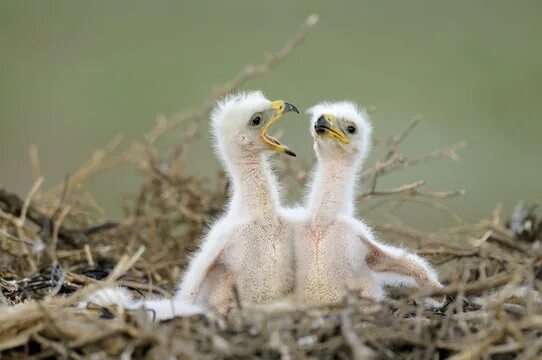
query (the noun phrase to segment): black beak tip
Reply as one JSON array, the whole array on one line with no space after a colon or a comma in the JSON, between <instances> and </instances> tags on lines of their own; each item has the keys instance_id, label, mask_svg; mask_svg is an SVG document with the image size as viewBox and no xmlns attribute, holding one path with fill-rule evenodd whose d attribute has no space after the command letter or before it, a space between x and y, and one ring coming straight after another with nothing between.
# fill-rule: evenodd
<instances>
[{"instance_id":1,"label":"black beak tip","mask_svg":"<svg viewBox=\"0 0 542 360\"><path fill-rule=\"evenodd\" d=\"M324 115L321 115L317 120L315 124L315 126L326 126L328 125L328 121L326 119Z\"/></svg>"},{"instance_id":2,"label":"black beak tip","mask_svg":"<svg viewBox=\"0 0 542 360\"><path fill-rule=\"evenodd\" d=\"M297 112L295 113L299 114L299 112L298 108L294 105L290 103L285 103L285 105L286 107L284 112Z\"/></svg>"},{"instance_id":3,"label":"black beak tip","mask_svg":"<svg viewBox=\"0 0 542 360\"><path fill-rule=\"evenodd\" d=\"M286 154L293 157L297 157L297 155L292 151L288 149L285 150L285 154Z\"/></svg>"},{"instance_id":4,"label":"black beak tip","mask_svg":"<svg viewBox=\"0 0 542 360\"><path fill-rule=\"evenodd\" d=\"M316 133L321 135L326 133L327 132L329 123L328 122L325 118L324 115L321 115L317 120L314 125L314 128Z\"/></svg>"}]
</instances>

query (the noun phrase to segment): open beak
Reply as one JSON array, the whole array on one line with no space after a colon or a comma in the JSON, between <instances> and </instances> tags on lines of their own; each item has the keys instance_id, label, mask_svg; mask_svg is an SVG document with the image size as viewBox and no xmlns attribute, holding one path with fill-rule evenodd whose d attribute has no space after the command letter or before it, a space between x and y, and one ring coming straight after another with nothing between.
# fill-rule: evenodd
<instances>
[{"instance_id":1,"label":"open beak","mask_svg":"<svg viewBox=\"0 0 542 360\"><path fill-rule=\"evenodd\" d=\"M333 125L335 118L331 115L321 115L317 120L314 126L315 132L320 136L324 136L332 138L340 141L345 144L347 144L350 142L346 135L338 128Z\"/></svg>"},{"instance_id":2,"label":"open beak","mask_svg":"<svg viewBox=\"0 0 542 360\"><path fill-rule=\"evenodd\" d=\"M295 112L299 114L299 110L293 104L280 100L276 101L273 101L271 105L274 112L273 116L269 120L261 130L260 135L261 139L266 143L274 150L280 153L284 153L291 156L296 156L296 154L285 145L280 143L278 140L267 133L269 127L283 115L288 112Z\"/></svg>"}]
</instances>

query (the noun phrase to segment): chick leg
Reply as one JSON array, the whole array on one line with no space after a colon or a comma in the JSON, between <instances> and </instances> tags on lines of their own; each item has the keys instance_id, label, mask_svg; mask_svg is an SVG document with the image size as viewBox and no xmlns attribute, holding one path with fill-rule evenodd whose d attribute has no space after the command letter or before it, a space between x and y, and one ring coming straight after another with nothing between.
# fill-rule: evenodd
<instances>
[{"instance_id":1,"label":"chick leg","mask_svg":"<svg viewBox=\"0 0 542 360\"><path fill-rule=\"evenodd\" d=\"M382 289L375 279L372 273L368 273L365 277L361 279L360 284L360 295L365 298L375 301L381 300L383 297L383 293Z\"/></svg>"},{"instance_id":2,"label":"chick leg","mask_svg":"<svg viewBox=\"0 0 542 360\"><path fill-rule=\"evenodd\" d=\"M207 277L202 286L201 291L196 300L196 304L201 304L209 308L221 316L226 317L236 309L236 302L234 289L235 285L235 277L234 273L222 264L218 263L213 266L208 272Z\"/></svg>"}]
</instances>

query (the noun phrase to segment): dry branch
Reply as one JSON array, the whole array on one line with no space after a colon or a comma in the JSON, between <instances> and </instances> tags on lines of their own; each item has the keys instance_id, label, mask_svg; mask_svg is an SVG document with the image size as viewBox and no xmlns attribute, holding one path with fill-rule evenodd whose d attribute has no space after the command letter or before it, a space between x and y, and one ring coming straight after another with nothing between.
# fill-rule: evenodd
<instances>
[{"instance_id":1,"label":"dry branch","mask_svg":"<svg viewBox=\"0 0 542 360\"><path fill-rule=\"evenodd\" d=\"M27 219L31 221L42 229L42 235L48 237L52 237L55 230L55 221L41 212L29 202L27 203L15 194L8 192L4 189L0 187L0 210L5 213L10 214L24 220ZM62 226L56 226L56 230L57 236L71 246L80 246L84 243L89 241L89 237L114 228L119 224L109 221L98 225L91 226L85 229L75 229Z\"/></svg>"}]
</instances>

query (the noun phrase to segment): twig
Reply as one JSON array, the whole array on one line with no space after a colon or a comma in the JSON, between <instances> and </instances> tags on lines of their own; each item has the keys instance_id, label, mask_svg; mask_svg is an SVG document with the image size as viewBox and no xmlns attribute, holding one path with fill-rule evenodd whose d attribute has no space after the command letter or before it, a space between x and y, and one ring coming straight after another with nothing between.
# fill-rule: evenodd
<instances>
[{"instance_id":1,"label":"twig","mask_svg":"<svg viewBox=\"0 0 542 360\"><path fill-rule=\"evenodd\" d=\"M364 181L368 179L376 173L380 176L391 172L407 168L408 167L413 166L430 161L437 160L443 158L448 158L455 160L459 158L456 152L466 145L464 142L460 142L447 148L436 150L430 153L422 155L416 157L406 158L396 155L388 160L362 172L362 180Z\"/></svg>"},{"instance_id":2,"label":"twig","mask_svg":"<svg viewBox=\"0 0 542 360\"><path fill-rule=\"evenodd\" d=\"M490 334L480 341L478 341L474 344L468 347L460 353L450 357L450 360L467 360L479 358L485 351L488 347L502 338L505 333L501 330L497 331L497 332Z\"/></svg>"},{"instance_id":3,"label":"twig","mask_svg":"<svg viewBox=\"0 0 542 360\"><path fill-rule=\"evenodd\" d=\"M376 191L373 189L370 191L362 194L357 198L361 199L372 196L382 196L395 195L405 193L416 194L416 189L424 185L426 183L421 180L413 183L401 186L397 188L386 191Z\"/></svg>"},{"instance_id":4,"label":"twig","mask_svg":"<svg viewBox=\"0 0 542 360\"><path fill-rule=\"evenodd\" d=\"M70 210L70 206L67 206L62 209L54 222L53 226L52 239L50 246L50 255L53 262L57 262L57 258L56 253L58 241L59 230L64 219L66 217Z\"/></svg>"},{"instance_id":5,"label":"twig","mask_svg":"<svg viewBox=\"0 0 542 360\"><path fill-rule=\"evenodd\" d=\"M145 246L141 246L135 254L131 258L125 255L120 259L115 267L108 276L106 280L107 283L112 283L127 272L135 263L141 257L145 250Z\"/></svg>"},{"instance_id":6,"label":"twig","mask_svg":"<svg viewBox=\"0 0 542 360\"><path fill-rule=\"evenodd\" d=\"M29 192L25 198L25 199L22 206L19 217L19 223L16 225L20 228L22 228L26 219L26 217L31 200L33 196L38 190L41 186L45 178L41 177L34 184Z\"/></svg>"},{"instance_id":7,"label":"twig","mask_svg":"<svg viewBox=\"0 0 542 360\"><path fill-rule=\"evenodd\" d=\"M501 273L481 281L470 282L466 284L460 283L454 284L440 288L426 290L426 289L416 291L410 298L412 301L421 297L432 296L445 295L447 296L457 294L460 290L466 295L492 289L507 284L513 277L513 275L506 273Z\"/></svg>"},{"instance_id":8,"label":"twig","mask_svg":"<svg viewBox=\"0 0 542 360\"><path fill-rule=\"evenodd\" d=\"M90 237L99 233L110 230L118 226L118 224L111 222L106 222L106 223L80 230L61 226L58 227L58 237L63 240L68 244L73 246L78 247ZM4 208L4 211L15 216L22 218L22 213L24 205L23 201L16 195L8 192L2 188L0 188L0 208ZM52 219L42 213L29 203L26 207L25 219L27 218L42 229L49 229L48 236L52 235L51 231L54 229L54 223Z\"/></svg>"},{"instance_id":9,"label":"twig","mask_svg":"<svg viewBox=\"0 0 542 360\"><path fill-rule=\"evenodd\" d=\"M413 119L402 132L389 138L385 143L389 148L385 156L386 160L390 159L397 150L398 147L406 138L418 124L422 121L422 117L418 117Z\"/></svg>"},{"instance_id":10,"label":"twig","mask_svg":"<svg viewBox=\"0 0 542 360\"><path fill-rule=\"evenodd\" d=\"M417 190L425 184L425 182L421 180L413 183L404 185L397 188L385 191L377 191L373 189L368 192L362 194L358 197L360 200L371 196L383 196L400 195L406 194L411 196L415 196L431 198L436 199L446 199L463 195L467 192L464 190L443 191L439 192L424 192Z\"/></svg>"},{"instance_id":11,"label":"twig","mask_svg":"<svg viewBox=\"0 0 542 360\"><path fill-rule=\"evenodd\" d=\"M369 347L363 343L355 332L353 323L352 318L353 313L352 309L348 308L341 312L341 333L352 352L353 358L358 360L365 359L374 359L376 356L375 352Z\"/></svg>"},{"instance_id":12,"label":"twig","mask_svg":"<svg viewBox=\"0 0 542 360\"><path fill-rule=\"evenodd\" d=\"M438 236L431 234L426 234L419 231L411 227L403 225L399 226L394 224L373 224L373 228L378 231L388 233L394 235L398 235L421 243L421 242L429 240L437 240Z\"/></svg>"},{"instance_id":13,"label":"twig","mask_svg":"<svg viewBox=\"0 0 542 360\"><path fill-rule=\"evenodd\" d=\"M35 181L43 177L39 158L38 149L36 145L31 145L29 151L29 155L31 163L32 168L32 172L34 180Z\"/></svg>"}]
</instances>

